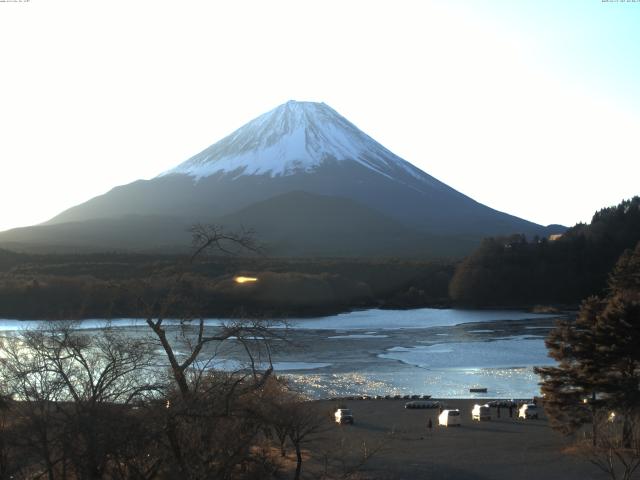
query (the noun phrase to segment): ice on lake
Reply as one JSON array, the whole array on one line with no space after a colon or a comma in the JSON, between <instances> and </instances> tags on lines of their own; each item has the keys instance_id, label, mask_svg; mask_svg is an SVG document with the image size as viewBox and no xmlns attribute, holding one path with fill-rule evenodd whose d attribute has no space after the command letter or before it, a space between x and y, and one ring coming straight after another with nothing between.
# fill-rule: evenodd
<instances>
[{"instance_id":1,"label":"ice on lake","mask_svg":"<svg viewBox=\"0 0 640 480\"><path fill-rule=\"evenodd\" d=\"M379 358L398 360L404 363L422 368L432 369L457 368L489 368L520 367L547 365L554 362L548 357L546 348L543 341L517 337L512 339L504 340L442 343L428 346L400 347L389 348L386 353L378 354Z\"/></svg>"},{"instance_id":2,"label":"ice on lake","mask_svg":"<svg viewBox=\"0 0 640 480\"><path fill-rule=\"evenodd\" d=\"M558 315L546 314L538 314L521 311L489 310L438 309L424 308L412 310L381 310L375 309L358 311L313 319L295 319L288 322L293 329L364 330L374 330L416 329L453 326L468 323L477 323L512 320L555 318Z\"/></svg>"},{"instance_id":3,"label":"ice on lake","mask_svg":"<svg viewBox=\"0 0 640 480\"><path fill-rule=\"evenodd\" d=\"M469 387L478 385L488 388L487 397L526 398L539 393L538 378L533 371L533 366L553 364L546 352L544 337L559 315L506 310L484 311L445 309L419 309L415 310L365 310L312 319L291 319L286 324L276 321L269 323L288 340L273 343L274 370L290 378L294 385L314 398L355 394L427 394L444 397L470 397ZM233 371L248 367L237 342L231 341L228 350L218 351L219 357L205 368ZM149 329L143 319L119 319L108 322L102 319L80 321L76 326L81 329L99 329L108 324L140 333ZM46 326L43 322L32 321L0 320L0 330L7 331ZM228 319L206 319L205 326L215 328L232 321ZM166 320L164 324L173 327L181 324L180 320ZM268 368L266 364L259 364L259 368Z\"/></svg>"}]
</instances>

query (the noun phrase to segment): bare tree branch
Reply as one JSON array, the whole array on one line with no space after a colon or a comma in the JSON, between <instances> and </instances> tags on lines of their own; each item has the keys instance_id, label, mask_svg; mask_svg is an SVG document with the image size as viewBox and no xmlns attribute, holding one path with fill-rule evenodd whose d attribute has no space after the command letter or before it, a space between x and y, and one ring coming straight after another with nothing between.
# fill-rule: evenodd
<instances>
[{"instance_id":1,"label":"bare tree branch","mask_svg":"<svg viewBox=\"0 0 640 480\"><path fill-rule=\"evenodd\" d=\"M262 249L255 239L255 231L242 227L236 232L227 232L222 226L213 224L205 224L197 223L188 230L192 233L193 252L190 258L191 262L204 253L211 250L230 255L235 255L244 250L256 253L260 253Z\"/></svg>"}]
</instances>

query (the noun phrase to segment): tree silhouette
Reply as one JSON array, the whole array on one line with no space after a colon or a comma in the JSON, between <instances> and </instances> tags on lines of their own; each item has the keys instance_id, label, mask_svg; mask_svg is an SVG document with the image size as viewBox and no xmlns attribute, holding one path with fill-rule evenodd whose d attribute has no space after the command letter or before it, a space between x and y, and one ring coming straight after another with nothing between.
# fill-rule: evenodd
<instances>
[{"instance_id":1,"label":"tree silhouette","mask_svg":"<svg viewBox=\"0 0 640 480\"><path fill-rule=\"evenodd\" d=\"M608 275L625 249L633 248L640 239L640 196L613 207L603 209L595 213L589 225L578 224L567 230L560 239L553 241L529 241L521 235L485 239L480 246L459 264L451 281L449 291L451 297L456 303L473 306L496 305L530 305L543 303L576 305L587 296L604 294Z\"/></svg>"},{"instance_id":2,"label":"tree silhouette","mask_svg":"<svg viewBox=\"0 0 640 480\"><path fill-rule=\"evenodd\" d=\"M591 439L590 452L595 456L601 455L603 447L608 453L606 457L612 461L625 459L623 471L632 472L635 468L626 468L634 464L634 452L638 453L637 423L640 412L640 298L640 242L633 251L624 252L610 276L608 295L604 298L592 297L584 301L575 322L563 321L551 332L546 341L550 356L558 361L558 366L535 369L542 378L541 389L544 395L545 409L554 428L566 434L573 433L586 424L591 424ZM605 422L614 420L620 424L620 429L598 428ZM609 462L595 462L598 466L609 465L609 473L617 471Z\"/></svg>"}]
</instances>

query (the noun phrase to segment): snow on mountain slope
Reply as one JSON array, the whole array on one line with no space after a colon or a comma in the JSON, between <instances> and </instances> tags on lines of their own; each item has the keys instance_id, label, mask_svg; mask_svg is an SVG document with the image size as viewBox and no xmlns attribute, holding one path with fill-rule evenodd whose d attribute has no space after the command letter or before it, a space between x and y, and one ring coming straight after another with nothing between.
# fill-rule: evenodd
<instances>
[{"instance_id":1,"label":"snow on mountain slope","mask_svg":"<svg viewBox=\"0 0 640 480\"><path fill-rule=\"evenodd\" d=\"M404 182L402 178L408 174L411 178L437 188L444 185L391 152L360 130L330 107L323 103L289 101L253 120L223 139L174 168L159 175L184 174L200 179L216 174L232 174L236 177L247 175L287 176L299 173L312 172L326 161L353 161L372 171L389 179Z\"/></svg>"}]
</instances>

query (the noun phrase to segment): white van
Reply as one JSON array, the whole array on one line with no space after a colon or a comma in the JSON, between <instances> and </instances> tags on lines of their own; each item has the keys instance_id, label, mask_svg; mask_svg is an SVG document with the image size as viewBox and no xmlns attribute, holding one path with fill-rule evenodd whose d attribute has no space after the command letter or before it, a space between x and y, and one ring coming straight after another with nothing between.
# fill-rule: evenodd
<instances>
[{"instance_id":1,"label":"white van","mask_svg":"<svg viewBox=\"0 0 640 480\"><path fill-rule=\"evenodd\" d=\"M350 409L342 408L338 408L334 414L336 423L342 424L346 423L353 424L354 420L352 412Z\"/></svg>"},{"instance_id":2,"label":"white van","mask_svg":"<svg viewBox=\"0 0 640 480\"><path fill-rule=\"evenodd\" d=\"M536 404L524 404L519 408L518 413L518 418L529 419L533 418L538 419L538 410Z\"/></svg>"},{"instance_id":3,"label":"white van","mask_svg":"<svg viewBox=\"0 0 640 480\"><path fill-rule=\"evenodd\" d=\"M450 409L452 410L446 409L448 410L443 410L441 414L439 415L438 420L440 426L460 426L460 411L457 409Z\"/></svg>"},{"instance_id":4,"label":"white van","mask_svg":"<svg viewBox=\"0 0 640 480\"><path fill-rule=\"evenodd\" d=\"M472 410L472 420L482 421L485 420L491 420L491 411L489 405L483 405L475 404Z\"/></svg>"}]
</instances>

